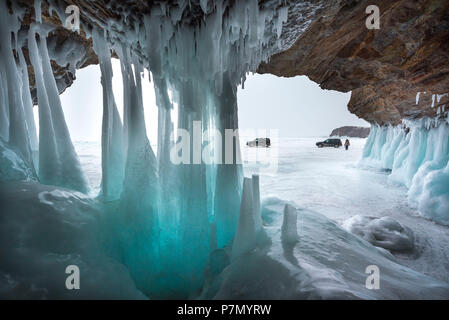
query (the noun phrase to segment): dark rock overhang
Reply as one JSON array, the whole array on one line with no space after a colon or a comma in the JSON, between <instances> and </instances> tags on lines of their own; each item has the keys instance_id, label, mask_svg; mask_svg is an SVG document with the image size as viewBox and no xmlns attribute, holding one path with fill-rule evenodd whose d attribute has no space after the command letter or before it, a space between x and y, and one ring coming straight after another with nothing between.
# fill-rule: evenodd
<instances>
[{"instance_id":1,"label":"dark rock overhang","mask_svg":"<svg viewBox=\"0 0 449 320\"><path fill-rule=\"evenodd\" d=\"M405 118L435 117L440 107L449 104L449 96L444 96L436 103L433 94L443 94L449 92L449 0L396 0L390 1L338 0L326 1L313 0L309 1L289 1L289 18L283 29L281 37L282 45L280 51L272 56L268 62L260 65L258 72L287 77L303 75L320 84L322 88L345 92L353 91L348 107L351 112L372 123L385 124L398 124ZM42 0L42 21L55 27L47 40L56 47L61 46L69 39L84 49L84 53L77 62L76 70L99 62L92 48L92 41L86 34L93 25L102 26L113 20L119 33L125 23L129 29L146 13L164 1L129 0L125 1ZM49 14L49 3L54 9L74 4L80 7L82 24L80 34L72 32L63 27L59 16L54 10ZM180 10L180 24L201 24L204 13L199 0L191 0L188 5L180 9L176 1L168 1L171 5L170 10ZM74 73L68 66L61 66L52 60L52 66L61 93L76 80ZM381 13L381 30L369 30L365 27L366 7L373 4L378 5ZM34 0L18 0L14 3L28 9L21 26L25 31L34 18ZM34 80L32 67L30 67L30 87L34 96ZM270 0L260 0L259 6L270 5ZM213 10L213 0L207 2L207 10ZM419 91L421 96L417 104L416 97ZM25 56L28 60L25 47Z\"/></svg>"}]
</instances>

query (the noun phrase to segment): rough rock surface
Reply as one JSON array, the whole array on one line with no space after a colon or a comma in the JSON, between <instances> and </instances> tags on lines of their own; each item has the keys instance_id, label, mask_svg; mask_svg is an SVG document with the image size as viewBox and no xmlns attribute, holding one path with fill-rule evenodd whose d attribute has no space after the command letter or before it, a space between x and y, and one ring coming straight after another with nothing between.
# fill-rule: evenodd
<instances>
[{"instance_id":1,"label":"rough rock surface","mask_svg":"<svg viewBox=\"0 0 449 320\"><path fill-rule=\"evenodd\" d=\"M301 1L289 1L289 20L283 29L281 52L273 55L268 63L262 63L257 72L287 77L303 75L320 84L322 88L345 92L353 91L348 107L351 112L372 123L385 124L398 124L403 118L417 118L447 113L444 109L449 103L449 95L441 96L449 91L449 0L326 0ZM43 21L55 27L51 34L54 43L59 46L69 39L76 42L85 49L84 54L76 64L76 69L99 62L93 51L91 39L87 37L82 27L89 29L94 23L101 26L108 20L116 21L117 29L125 21L129 25L159 3L140 0L114 1L100 0L96 1L76 0L42 0ZM72 4L80 6L82 30L79 35L63 28L61 21L55 12L48 14L48 1L61 7ZM75 76L68 66L60 66L53 60L54 72L61 92L74 81ZM381 30L368 30L365 25L367 5L378 5L381 13ZM192 0L182 16L183 23L192 23L201 18L203 13L198 0ZM34 0L11 0L29 9L23 23L24 31L34 19ZM34 78L31 69L30 86L34 94ZM270 0L260 0L261 7ZM210 0L207 8L212 8L214 3ZM122 19L126 12L127 20ZM432 94L440 94L438 98Z\"/></svg>"},{"instance_id":2,"label":"rough rock surface","mask_svg":"<svg viewBox=\"0 0 449 320\"><path fill-rule=\"evenodd\" d=\"M366 138L368 137L370 132L370 128L365 127L349 126L345 126L333 130L330 136L348 137L359 138Z\"/></svg>"},{"instance_id":3,"label":"rough rock surface","mask_svg":"<svg viewBox=\"0 0 449 320\"><path fill-rule=\"evenodd\" d=\"M386 1L344 0L335 2L320 15L288 50L274 55L269 62L260 66L259 73L271 73L279 76L288 77L303 75L320 84L322 88L347 92L352 90L352 96L348 106L349 110L358 116L372 123L385 124L397 124L404 118L418 118L426 116L436 116L441 106L449 104L449 96L442 97L439 101L432 102L432 94L443 94L449 92L449 0L396 0ZM381 17L379 30L368 30L365 23L368 16L365 12L367 6L375 4L380 8ZM419 103L416 98L421 91Z\"/></svg>"}]
</instances>

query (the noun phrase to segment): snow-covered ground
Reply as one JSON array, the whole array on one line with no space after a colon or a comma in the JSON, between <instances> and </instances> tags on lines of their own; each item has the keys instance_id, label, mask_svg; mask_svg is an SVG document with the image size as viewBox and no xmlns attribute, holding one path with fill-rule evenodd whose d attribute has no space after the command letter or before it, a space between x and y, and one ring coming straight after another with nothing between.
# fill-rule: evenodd
<instances>
[{"instance_id":1,"label":"snow-covered ground","mask_svg":"<svg viewBox=\"0 0 449 320\"><path fill-rule=\"evenodd\" d=\"M314 212L321 214L341 225L354 216L366 216L374 218L391 217L413 233L414 248L405 252L393 252L396 261L407 267L441 281L449 282L449 228L437 224L418 215L415 209L409 207L407 201L407 188L388 182L388 172L363 169L358 167L366 139L351 139L351 146L347 152L342 148L317 148L314 144L327 138L283 138L273 142L273 147L269 149L246 148L246 138L241 139L245 175L260 174L260 188L262 201L266 211L274 208L281 212L283 201L289 201L306 213L297 220L309 219ZM99 143L79 142L75 144L80 156L80 160L92 187L93 193L97 192L101 179ZM269 225L278 232L282 222L281 213ZM320 246L315 242L317 253ZM342 249L340 245L336 245L336 250ZM379 297L392 297L387 294ZM385 230L380 230L384 236ZM348 262L340 261L343 265ZM253 160L258 159L258 164ZM376 235L380 234L372 231Z\"/></svg>"},{"instance_id":2,"label":"snow-covered ground","mask_svg":"<svg viewBox=\"0 0 449 320\"><path fill-rule=\"evenodd\" d=\"M390 216L413 231L415 238L415 250L409 254L395 253L397 259L403 264L413 269L449 283L449 228L435 223L420 216L417 211L408 205L406 188L388 181L388 172L383 172L379 170L359 168L358 164L362 156L363 149L366 139L350 139L351 143L349 150L329 148L318 149L314 142L326 140L324 138L293 138L280 140L277 152L268 151L272 155L258 155L267 161L265 157L269 156L278 158L278 169L276 173L270 172L266 174L261 170L260 182L261 198L274 197L289 201L293 201L300 207L318 212L340 224L352 217L357 215L375 217ZM259 166L245 166L245 174L257 173ZM244 155L246 151L262 153L267 151L256 149L245 150L246 146L241 148Z\"/></svg>"},{"instance_id":3,"label":"snow-covered ground","mask_svg":"<svg viewBox=\"0 0 449 320\"><path fill-rule=\"evenodd\" d=\"M351 150L315 147L315 142L325 138L272 139L273 147L268 149L249 148L245 146L246 139L242 139L243 160L260 159L259 163L244 163L245 176L260 173L261 209L264 226L263 233L258 235L257 247L240 255L234 255L230 247L213 250L205 270L205 283L199 298L254 299L448 299L449 228L423 218L407 205L407 189L389 183L388 173L358 168L358 164L365 140L351 139ZM115 242L108 238L108 219L102 219L101 205L94 199L101 180L100 147L98 143L75 143L83 170L89 179L92 190L90 197L62 188L42 185L32 181L0 183L1 222L0 298L145 298L137 288L142 287L130 277L130 271L120 262L113 249ZM77 292L64 289L66 265L78 265L81 271L81 290ZM368 276L366 270L374 265L380 269L380 289L374 290L365 287ZM291 205L286 212L290 223L283 226L284 207L287 203ZM297 215L296 233L292 228Z\"/></svg>"}]
</instances>

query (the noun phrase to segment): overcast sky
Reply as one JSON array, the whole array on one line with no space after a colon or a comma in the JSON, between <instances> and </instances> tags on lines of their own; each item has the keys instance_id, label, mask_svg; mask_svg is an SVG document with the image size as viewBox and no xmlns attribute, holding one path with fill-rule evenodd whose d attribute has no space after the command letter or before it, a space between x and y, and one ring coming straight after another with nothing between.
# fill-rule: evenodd
<instances>
[{"instance_id":1,"label":"overcast sky","mask_svg":"<svg viewBox=\"0 0 449 320\"><path fill-rule=\"evenodd\" d=\"M347 109L350 93L341 93L334 91L323 90L316 84L306 77L282 78L270 75L256 75L248 75L244 90L239 88L238 96L239 114L239 125L241 129L277 129L281 137L298 137L327 136L335 128L347 125L368 126L368 123L351 114ZM99 141L101 134L102 104L102 90L100 80L99 66L90 66L77 71L77 81L61 95L61 99L67 123L73 140L78 141ZM157 140L157 112L153 87L146 73L143 82L145 116L147 123L147 129L150 140L154 144ZM118 108L121 114L123 102L121 73L118 60L113 59L114 76L113 80L114 92Z\"/></svg>"}]
</instances>

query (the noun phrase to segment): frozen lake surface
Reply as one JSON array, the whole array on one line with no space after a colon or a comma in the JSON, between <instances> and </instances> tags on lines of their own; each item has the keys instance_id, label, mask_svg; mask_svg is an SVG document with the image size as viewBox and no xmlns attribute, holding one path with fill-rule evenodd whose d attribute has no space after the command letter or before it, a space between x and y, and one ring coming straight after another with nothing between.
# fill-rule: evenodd
<instances>
[{"instance_id":1,"label":"frozen lake surface","mask_svg":"<svg viewBox=\"0 0 449 320\"><path fill-rule=\"evenodd\" d=\"M416 210L409 207L407 200L407 189L403 186L388 182L388 172L367 168L359 168L358 163L362 156L363 149L366 139L350 139L352 145L347 152L342 148L317 148L315 143L327 139L323 138L292 138L282 139L278 144L278 150L265 150L242 147L242 153L248 158L255 158L254 153L259 153L259 159L278 158L278 170L274 173L269 170L260 169L260 165L245 166L245 175L260 172L261 198L275 197L294 202L300 207L321 213L340 224L347 219L356 215L375 217L391 217L414 231L416 251L412 255L402 254L396 254L396 258L403 264L413 269L449 283L449 228L437 224L420 216Z\"/></svg>"},{"instance_id":2,"label":"frozen lake surface","mask_svg":"<svg viewBox=\"0 0 449 320\"><path fill-rule=\"evenodd\" d=\"M346 220L357 215L373 217L391 217L412 230L414 234L415 250L408 253L395 253L396 261L414 270L445 282L449 282L449 228L437 224L418 215L416 211L407 205L407 191L405 187L388 182L388 172L357 167L361 158L365 139L351 139L351 146L347 152L342 148L317 148L315 142L327 139L326 138L285 138L272 140L273 147L268 149L246 147L246 139L241 137L241 148L244 161L244 172L247 177L254 173L260 175L261 199L276 198L292 202L299 208L305 209L309 212L317 212L336 222L340 225ZM93 194L98 193L101 177L100 143L78 142L76 146L83 167L89 179ZM275 223L280 224L283 219L274 219ZM259 162L255 163L256 158Z\"/></svg>"}]
</instances>

